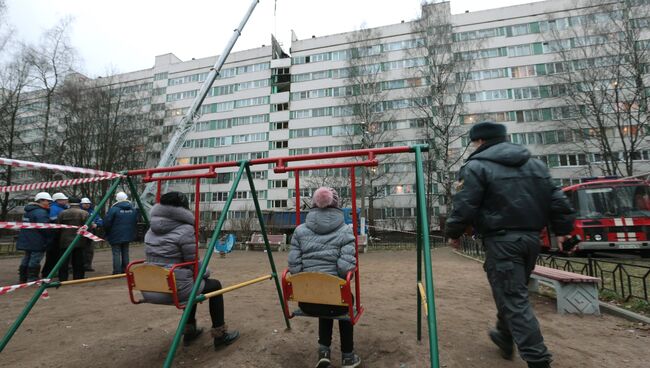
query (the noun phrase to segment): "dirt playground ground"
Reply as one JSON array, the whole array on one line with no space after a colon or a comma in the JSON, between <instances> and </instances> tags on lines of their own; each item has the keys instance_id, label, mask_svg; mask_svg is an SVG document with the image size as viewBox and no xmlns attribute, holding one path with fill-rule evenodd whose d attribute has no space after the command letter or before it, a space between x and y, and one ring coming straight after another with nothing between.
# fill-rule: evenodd
<instances>
[{"instance_id":1,"label":"dirt playground ground","mask_svg":"<svg viewBox=\"0 0 650 368\"><path fill-rule=\"evenodd\" d=\"M124 279L96 283L50 290L51 298L38 303L0 357L0 367L161 367L181 314L173 307L149 305L133 305L129 302ZM313 367L317 343L317 319L293 318L291 331L286 331L273 283L268 281L226 294L225 300L227 324L232 328L241 330L241 338L237 343L217 352L213 351L209 335L205 334L191 346L179 348L175 363L176 367ZM355 346L366 367L415 368L428 366L428 343L416 341L415 251L381 251L361 255L362 299L366 312L355 329ZM495 308L480 264L457 255L444 248L432 251L442 367L526 367L519 358L511 362L502 360L485 334L494 321ZM554 300L534 295L532 300L550 350L554 353L555 367L648 367L650 359L650 328L607 315L599 317L562 316L555 313ZM225 259L214 257L211 266L212 274L228 285L266 274L269 268L265 254L258 252L234 252ZM32 288L0 296L0 333L4 334L32 293ZM19 258L0 259L0 286L15 282ZM110 251L96 253L95 275L106 274L111 270ZM208 305L199 305L198 322L205 327L209 322ZM334 367L341 366L336 327L333 348ZM277 253L275 261L282 270L286 264L286 253ZM132 259L142 257L142 247L132 250Z\"/></svg>"}]
</instances>

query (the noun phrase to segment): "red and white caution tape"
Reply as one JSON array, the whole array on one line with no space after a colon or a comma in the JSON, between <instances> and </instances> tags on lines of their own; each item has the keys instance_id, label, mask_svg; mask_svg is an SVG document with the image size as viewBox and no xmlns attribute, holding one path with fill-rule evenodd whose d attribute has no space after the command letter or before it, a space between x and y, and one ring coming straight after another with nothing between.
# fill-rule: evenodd
<instances>
[{"instance_id":1,"label":"red and white caution tape","mask_svg":"<svg viewBox=\"0 0 650 368\"><path fill-rule=\"evenodd\" d=\"M40 189L55 188L105 180L109 180L121 176L119 174L98 170L61 165L34 162L4 158L0 158L0 165L5 165L17 167L40 169L45 169L83 174L95 175L98 177L72 179L49 182L45 182L7 186L0 187L0 192L5 192L28 191Z\"/></svg>"},{"instance_id":2,"label":"red and white caution tape","mask_svg":"<svg viewBox=\"0 0 650 368\"><path fill-rule=\"evenodd\" d=\"M78 229L77 233L96 242L104 240L87 231L88 229L86 225L79 227L79 226L59 224L41 223L12 222L0 222L0 229L58 229L63 228Z\"/></svg>"},{"instance_id":3,"label":"red and white caution tape","mask_svg":"<svg viewBox=\"0 0 650 368\"><path fill-rule=\"evenodd\" d=\"M29 168L44 169L59 171L93 175L99 176L112 177L116 177L120 176L119 174L98 170L62 165L51 164L27 161L3 158L0 158L0 165L5 165L9 166Z\"/></svg>"},{"instance_id":4,"label":"red and white caution tape","mask_svg":"<svg viewBox=\"0 0 650 368\"><path fill-rule=\"evenodd\" d=\"M48 182L43 182L27 184L23 184L8 186L0 186L0 193L4 192L8 192L29 191L40 189L56 188L81 184L85 183L101 181L114 179L116 177L100 176L102 177L82 178L72 179Z\"/></svg>"},{"instance_id":5,"label":"red and white caution tape","mask_svg":"<svg viewBox=\"0 0 650 368\"><path fill-rule=\"evenodd\" d=\"M0 287L0 295L6 294L14 291L19 289L26 288L30 286L35 285L40 286L43 282L48 283L51 281L48 279L41 279L39 280L33 281L25 283L7 286ZM41 296L44 300L49 298L49 294L47 290L44 290Z\"/></svg>"}]
</instances>

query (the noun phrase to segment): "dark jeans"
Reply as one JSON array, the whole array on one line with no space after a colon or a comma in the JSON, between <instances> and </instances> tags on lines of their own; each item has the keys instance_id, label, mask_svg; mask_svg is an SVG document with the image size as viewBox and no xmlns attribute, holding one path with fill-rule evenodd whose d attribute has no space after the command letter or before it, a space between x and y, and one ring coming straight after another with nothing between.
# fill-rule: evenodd
<instances>
[{"instance_id":1,"label":"dark jeans","mask_svg":"<svg viewBox=\"0 0 650 368\"><path fill-rule=\"evenodd\" d=\"M539 232L509 232L503 235L488 237L483 240L486 248L486 260L484 266L497 308L497 329L506 337L512 337L517 346L522 359L528 362L545 362L551 360L551 356L544 343L539 324L528 299L528 284L529 278L540 250Z\"/></svg>"},{"instance_id":2,"label":"dark jeans","mask_svg":"<svg viewBox=\"0 0 650 368\"><path fill-rule=\"evenodd\" d=\"M45 253L46 252L40 251L25 251L25 254L21 261L20 266L31 268L34 268L39 267L40 269L40 263Z\"/></svg>"},{"instance_id":3,"label":"dark jeans","mask_svg":"<svg viewBox=\"0 0 650 368\"><path fill-rule=\"evenodd\" d=\"M59 281L67 281L69 268L70 263L72 263L73 279L82 279L85 277L84 266L84 247L75 247L72 252L70 256L71 262L69 261L64 262L59 270ZM60 249L61 255L64 253L65 249Z\"/></svg>"},{"instance_id":4,"label":"dark jeans","mask_svg":"<svg viewBox=\"0 0 650 368\"><path fill-rule=\"evenodd\" d=\"M343 306L337 306L321 304L303 303L299 303L300 309L306 314L317 317L334 317L348 314L348 308ZM354 349L354 341L353 326L351 322L347 321L339 320L339 328L341 344L341 349L342 353L352 353ZM319 344L325 346L330 347L332 339L333 327L334 320L330 318L319 318Z\"/></svg>"},{"instance_id":5,"label":"dark jeans","mask_svg":"<svg viewBox=\"0 0 650 368\"><path fill-rule=\"evenodd\" d=\"M209 309L211 317L212 323L213 328L222 326L225 324L224 317L224 306L223 295L220 295L209 299ZM205 279L203 291L202 292L203 294L219 290L222 288L220 281L213 279ZM196 324L196 303L191 310L188 320L188 323Z\"/></svg>"},{"instance_id":6,"label":"dark jeans","mask_svg":"<svg viewBox=\"0 0 650 368\"><path fill-rule=\"evenodd\" d=\"M113 274L117 274L124 273L127 266L129 262L129 242L124 244L111 244L112 255L113 265Z\"/></svg>"}]
</instances>

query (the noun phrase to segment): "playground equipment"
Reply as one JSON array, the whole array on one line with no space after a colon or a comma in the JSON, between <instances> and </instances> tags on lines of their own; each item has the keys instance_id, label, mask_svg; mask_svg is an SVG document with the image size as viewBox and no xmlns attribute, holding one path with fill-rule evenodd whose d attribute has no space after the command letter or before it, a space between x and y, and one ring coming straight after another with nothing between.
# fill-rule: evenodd
<instances>
[{"instance_id":1,"label":"playground equipment","mask_svg":"<svg viewBox=\"0 0 650 368\"><path fill-rule=\"evenodd\" d=\"M299 190L299 172L303 170L343 167L350 168L351 182L356 182L354 172L356 167L378 165L377 155L411 153L415 154L418 218L417 255L417 338L421 339L422 309L424 305L428 329L431 367L439 368L435 308L431 267L430 245L424 193L424 184L421 152L429 148L419 145L409 147L395 147L334 152L330 153L258 159L249 161L214 163L128 171L111 178L113 182L98 207L104 206L109 198L113 195L122 181L126 181L134 198L140 202L132 177L144 176L143 181L157 181L158 188L163 181L195 178L197 193L200 193L200 178L216 177L218 168L239 167L217 224L208 244L208 248L200 268L195 267L196 278L202 278L213 254L229 209L245 171L260 226L260 231L263 236L271 273L205 294L199 294L200 283L196 283L184 305L176 299L174 305L184 310L163 367L170 367L172 363L192 306L213 297L273 278L286 326L290 328L289 318L297 314L289 314L287 301L315 301L349 306L349 319L355 323L363 312L360 288L360 266L350 273L345 281L306 274L284 275L285 288L283 293L275 265L250 166L274 164L276 172L295 171L296 185ZM174 294L173 272L167 269L149 268L139 262L134 262L129 266L128 283L131 300L136 303L131 290L149 290ZM43 281L22 312L0 342L0 351L3 350L46 288L126 277L122 274L62 282ZM342 162L287 166L289 163L301 161L319 161L328 159L366 157L364 161ZM82 235L78 234L68 247L48 278L57 274L59 268L68 258L72 250ZM160 173L172 173L181 171L193 173L173 176L153 176ZM324 293L316 299L311 287L318 283L317 289ZM352 184L352 204L356 204L356 192ZM355 284L354 303L352 296L352 280ZM174 266L195 266L194 262ZM94 220L94 215L87 220L87 226ZM356 234L357 220L352 223ZM143 213L144 220L148 222L147 215ZM352 214L356 217L356 212L353 208ZM358 261L358 242L356 255ZM301 191L296 190L297 197Z\"/></svg>"}]
</instances>

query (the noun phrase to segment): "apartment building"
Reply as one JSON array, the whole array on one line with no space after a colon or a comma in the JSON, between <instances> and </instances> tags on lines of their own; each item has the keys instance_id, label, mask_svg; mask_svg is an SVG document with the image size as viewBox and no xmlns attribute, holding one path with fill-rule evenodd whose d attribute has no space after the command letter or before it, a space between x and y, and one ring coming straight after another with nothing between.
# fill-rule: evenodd
<instances>
[{"instance_id":1,"label":"apartment building","mask_svg":"<svg viewBox=\"0 0 650 368\"><path fill-rule=\"evenodd\" d=\"M354 112L350 100L355 87L350 80L351 70L368 70L378 76L383 100L378 107L388 118L379 125L388 138L374 146L403 145L427 143L422 134L422 116L418 111L420 91L427 88L429 77L415 72L427 62L420 33L414 31L415 21L401 22L368 30L299 39L293 34L290 50L283 50L273 38L270 45L231 54L205 100L195 130L189 134L177 161L181 165L334 151L362 147L363 139L356 127L365 124ZM594 1L547 0L540 2L451 15L448 1L426 5L445 15L452 27L451 41L454 58L473 61L466 87L462 94L463 109L459 119L465 130L480 120L489 119L506 124L511 142L526 145L534 155L547 163L558 185L576 183L581 177L601 175L602 153L595 148L588 151L578 146L582 137L569 122L576 112L567 105L566 86L554 76L581 68L593 68L605 65L598 53L598 35L581 37L573 30L581 28L586 19L610 19ZM171 54L156 56L154 68L116 76L124 87L142 85L149 92L143 101L158 122L149 135L156 137L149 149L148 164L154 163L165 146L170 133L191 104L216 57L183 61ZM415 212L413 156L405 155L382 163L375 170L388 174L374 185L373 215L380 227L413 227ZM263 209L273 211L294 210L295 185L291 174L275 174L271 168L254 167L255 183ZM222 208L233 178L232 169L204 182L199 198L203 220L215 219ZM316 187L326 182L340 189L344 197L350 194L344 178L349 174L344 170L305 172L301 174L302 198L308 197ZM254 212L247 183L241 182L229 214L231 219L246 219ZM650 142L645 138L640 141L635 163L639 173L650 171ZM593 49L593 57L568 63L560 57L563 49ZM632 5L639 7L639 19L633 23L647 32L649 0L634 0ZM174 183L175 188L192 193L192 183ZM444 213L445 203L442 199L433 207L436 214ZM462 151L468 139L461 139L451 149ZM366 31L369 37L358 37Z\"/></svg>"}]
</instances>

